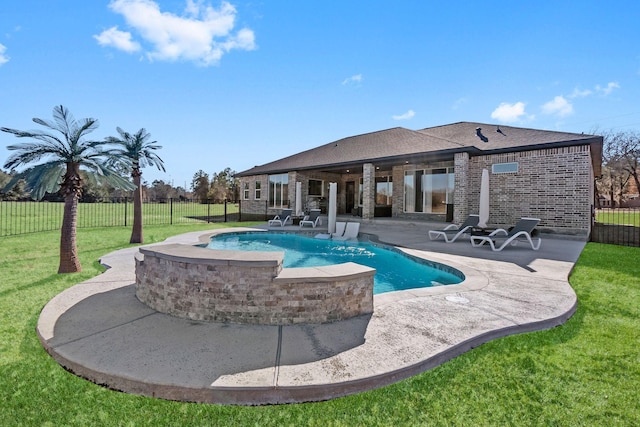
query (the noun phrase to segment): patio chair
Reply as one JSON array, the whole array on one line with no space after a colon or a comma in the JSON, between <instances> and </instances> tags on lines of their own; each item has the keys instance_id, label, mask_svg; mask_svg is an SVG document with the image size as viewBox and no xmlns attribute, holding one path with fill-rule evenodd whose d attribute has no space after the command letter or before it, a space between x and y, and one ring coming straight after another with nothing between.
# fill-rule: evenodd
<instances>
[{"instance_id":1,"label":"patio chair","mask_svg":"<svg viewBox=\"0 0 640 427\"><path fill-rule=\"evenodd\" d=\"M531 245L532 250L538 250L541 245L541 240L540 236L532 240L532 235L535 228L540 221L540 219L523 217L508 231L504 229L498 229L486 236L471 236L471 242L473 247L478 247L486 243L488 243L493 251L500 251L506 247L509 243L515 245L519 239L524 239ZM496 240L504 240L500 246L496 247Z\"/></svg>"},{"instance_id":2,"label":"patio chair","mask_svg":"<svg viewBox=\"0 0 640 427\"><path fill-rule=\"evenodd\" d=\"M272 219L268 221L268 225L269 227L278 225L278 226L282 227L291 221L292 209L283 209L281 213L282 214L277 215Z\"/></svg>"},{"instance_id":3,"label":"patio chair","mask_svg":"<svg viewBox=\"0 0 640 427\"><path fill-rule=\"evenodd\" d=\"M336 222L335 227L335 231L334 233L330 233L330 238L335 238L343 236L346 228L347 222Z\"/></svg>"},{"instance_id":4,"label":"patio chair","mask_svg":"<svg viewBox=\"0 0 640 427\"><path fill-rule=\"evenodd\" d=\"M468 216L466 220L458 227L458 226L454 224L450 224L442 230L429 230L429 236L430 240L435 240L441 236L444 238L445 242L450 243L455 241L459 237L464 234L470 233L471 229L477 226L479 222L479 215L472 214Z\"/></svg>"},{"instance_id":5,"label":"patio chair","mask_svg":"<svg viewBox=\"0 0 640 427\"><path fill-rule=\"evenodd\" d=\"M331 237L335 240L340 240L340 241L344 240L355 239L358 237L360 224L359 222L350 222L346 224L346 227L343 236Z\"/></svg>"},{"instance_id":6,"label":"patio chair","mask_svg":"<svg viewBox=\"0 0 640 427\"><path fill-rule=\"evenodd\" d=\"M301 228L306 225L310 225L314 228L318 225L322 223L321 220L320 216L321 210L319 209L311 209L309 215L305 215L305 217L300 222L300 228Z\"/></svg>"}]
</instances>

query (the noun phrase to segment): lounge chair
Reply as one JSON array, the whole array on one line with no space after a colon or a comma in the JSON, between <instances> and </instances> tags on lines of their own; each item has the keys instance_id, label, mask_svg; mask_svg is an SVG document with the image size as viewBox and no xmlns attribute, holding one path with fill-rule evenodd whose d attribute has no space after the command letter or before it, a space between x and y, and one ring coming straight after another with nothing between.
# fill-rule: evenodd
<instances>
[{"instance_id":1,"label":"lounge chair","mask_svg":"<svg viewBox=\"0 0 640 427\"><path fill-rule=\"evenodd\" d=\"M274 226L278 226L282 227L291 221L292 209L283 209L281 213L282 214L277 215L272 219L268 221L268 225L269 227Z\"/></svg>"},{"instance_id":2,"label":"lounge chair","mask_svg":"<svg viewBox=\"0 0 640 427\"><path fill-rule=\"evenodd\" d=\"M516 244L519 238L526 240L531 246L532 250L539 250L541 243L541 238L539 237L535 238L536 242L531 236L540 219L523 217L508 231L504 229L498 229L486 236L472 236L471 239L472 246L478 247L486 243L488 243L493 251L500 251L505 248L508 244ZM496 247L496 241L505 239L500 246Z\"/></svg>"},{"instance_id":3,"label":"lounge chair","mask_svg":"<svg viewBox=\"0 0 640 427\"><path fill-rule=\"evenodd\" d=\"M360 224L359 222L350 222L346 224L346 226L345 230L342 236L332 237L333 240L344 240L355 239L358 237Z\"/></svg>"},{"instance_id":4,"label":"lounge chair","mask_svg":"<svg viewBox=\"0 0 640 427\"><path fill-rule=\"evenodd\" d=\"M347 223L345 222L336 222L335 227L335 231L334 233L330 233L330 237L333 238L342 237L344 234L346 227Z\"/></svg>"},{"instance_id":5,"label":"lounge chair","mask_svg":"<svg viewBox=\"0 0 640 427\"><path fill-rule=\"evenodd\" d=\"M306 225L311 225L314 229L317 225L321 224L321 220L320 216L321 210L319 209L311 209L310 214L305 216L300 222L300 228L301 228Z\"/></svg>"},{"instance_id":6,"label":"lounge chair","mask_svg":"<svg viewBox=\"0 0 640 427\"><path fill-rule=\"evenodd\" d=\"M447 243L454 242L457 238L466 233L470 233L471 229L479 224L479 215L472 214L468 216L466 220L458 227L458 226L454 224L450 224L442 230L429 230L429 236L430 240L434 240L442 236Z\"/></svg>"}]
</instances>

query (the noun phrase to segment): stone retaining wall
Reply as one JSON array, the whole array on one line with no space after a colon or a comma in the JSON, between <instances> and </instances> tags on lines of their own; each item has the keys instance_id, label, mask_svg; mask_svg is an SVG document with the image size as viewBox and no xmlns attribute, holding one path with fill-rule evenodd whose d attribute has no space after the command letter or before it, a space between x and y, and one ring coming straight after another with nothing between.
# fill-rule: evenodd
<instances>
[{"instance_id":1,"label":"stone retaining wall","mask_svg":"<svg viewBox=\"0 0 640 427\"><path fill-rule=\"evenodd\" d=\"M140 248L140 254L136 258L136 295L141 301L157 311L178 317L204 321L270 325L333 322L373 312L373 277L376 270L354 263L349 263L320 267L282 269L283 252L255 252L214 250L185 245L170 244L148 248Z\"/></svg>"}]
</instances>

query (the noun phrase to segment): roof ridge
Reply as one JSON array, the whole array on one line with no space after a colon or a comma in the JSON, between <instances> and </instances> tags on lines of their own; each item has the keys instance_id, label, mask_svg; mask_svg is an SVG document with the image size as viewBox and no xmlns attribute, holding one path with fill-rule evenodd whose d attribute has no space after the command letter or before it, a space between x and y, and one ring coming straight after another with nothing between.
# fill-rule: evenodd
<instances>
[{"instance_id":1,"label":"roof ridge","mask_svg":"<svg viewBox=\"0 0 640 427\"><path fill-rule=\"evenodd\" d=\"M430 128L427 128L423 129L414 131L416 132L429 137L432 138L448 142L456 145L461 147L465 147L467 146L463 144L456 141L438 136L425 132L428 129L432 129Z\"/></svg>"}]
</instances>

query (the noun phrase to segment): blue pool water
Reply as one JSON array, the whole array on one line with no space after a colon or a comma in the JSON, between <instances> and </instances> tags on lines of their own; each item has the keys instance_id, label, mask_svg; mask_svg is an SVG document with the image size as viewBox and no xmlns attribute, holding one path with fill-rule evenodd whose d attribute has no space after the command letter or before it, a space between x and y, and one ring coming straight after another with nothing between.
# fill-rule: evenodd
<instances>
[{"instance_id":1,"label":"blue pool water","mask_svg":"<svg viewBox=\"0 0 640 427\"><path fill-rule=\"evenodd\" d=\"M353 262L377 269L374 279L374 294L415 288L436 286L460 283L464 277L462 273L450 267L412 257L394 249L387 249L369 242L349 242L320 239L293 234L262 232L245 232L241 233L227 233L214 236L207 247L214 249L254 251L275 251L284 252L283 267L288 268L322 266L349 262Z\"/></svg>"}]
</instances>

